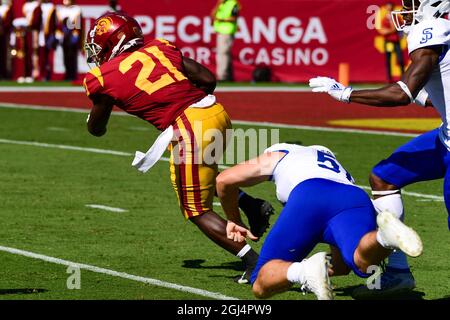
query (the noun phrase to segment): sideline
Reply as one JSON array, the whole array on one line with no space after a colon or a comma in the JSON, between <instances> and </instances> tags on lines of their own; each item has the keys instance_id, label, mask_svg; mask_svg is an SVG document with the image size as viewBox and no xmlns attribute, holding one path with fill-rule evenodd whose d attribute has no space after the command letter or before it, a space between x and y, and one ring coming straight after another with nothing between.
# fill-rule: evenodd
<instances>
[{"instance_id":1,"label":"sideline","mask_svg":"<svg viewBox=\"0 0 450 320\"><path fill-rule=\"evenodd\" d=\"M239 300L236 298L223 295L219 293L211 292L206 290L185 286L156 279L143 277L94 266L70 261L48 256L10 247L0 246L0 251L35 259L56 264L87 270L92 272L99 273L144 283L160 287L191 293L202 296L219 300Z\"/></svg>"}]
</instances>

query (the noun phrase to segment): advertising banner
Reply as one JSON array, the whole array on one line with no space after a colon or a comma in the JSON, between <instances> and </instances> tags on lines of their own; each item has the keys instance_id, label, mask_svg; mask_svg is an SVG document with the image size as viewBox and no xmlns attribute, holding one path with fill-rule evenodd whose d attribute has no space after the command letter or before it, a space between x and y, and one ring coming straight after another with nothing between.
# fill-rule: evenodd
<instances>
[{"instance_id":1,"label":"advertising banner","mask_svg":"<svg viewBox=\"0 0 450 320\"><path fill-rule=\"evenodd\" d=\"M271 69L274 81L293 82L306 82L309 78L319 75L337 77L340 63L348 64L350 72L350 82L371 82L386 81L385 55L381 52L383 48L376 41L379 34L375 28L378 8L386 1L344 0L333 1L315 0L269 0L247 1L242 0L237 32L232 50L235 81L251 81L253 69L258 66L267 66ZM174 43L188 56L204 64L215 72L215 35L212 25L211 11L215 4L215 0L188 1L180 0L129 0L119 2L121 9L138 20L147 38L164 38ZM98 16L109 10L108 1L88 0L79 0L75 3L81 6L86 30ZM62 50L58 49L56 56L54 69L56 73L64 73ZM80 74L89 68L80 54ZM14 2L18 13L21 1ZM56 1L57 5L62 5L62 1Z\"/></svg>"}]
</instances>

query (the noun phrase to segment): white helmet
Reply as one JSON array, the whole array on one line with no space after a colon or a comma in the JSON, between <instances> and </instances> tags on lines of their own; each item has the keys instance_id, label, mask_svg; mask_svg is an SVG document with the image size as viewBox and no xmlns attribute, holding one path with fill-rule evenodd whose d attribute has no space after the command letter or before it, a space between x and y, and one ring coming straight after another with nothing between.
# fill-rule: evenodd
<instances>
[{"instance_id":1,"label":"white helmet","mask_svg":"<svg viewBox=\"0 0 450 320\"><path fill-rule=\"evenodd\" d=\"M440 18L450 11L450 0L402 0L403 8L411 8L410 10L398 10L391 13L392 18L395 28L399 31L408 31L408 28L416 24L428 19L435 19ZM412 14L412 23L408 26L402 16L406 14ZM410 7L409 4L413 5Z\"/></svg>"},{"instance_id":2,"label":"white helmet","mask_svg":"<svg viewBox=\"0 0 450 320\"><path fill-rule=\"evenodd\" d=\"M322 152L331 156L336 159L336 157L332 151L328 148L324 146L318 145L312 145L307 147L312 148L318 151Z\"/></svg>"}]
</instances>

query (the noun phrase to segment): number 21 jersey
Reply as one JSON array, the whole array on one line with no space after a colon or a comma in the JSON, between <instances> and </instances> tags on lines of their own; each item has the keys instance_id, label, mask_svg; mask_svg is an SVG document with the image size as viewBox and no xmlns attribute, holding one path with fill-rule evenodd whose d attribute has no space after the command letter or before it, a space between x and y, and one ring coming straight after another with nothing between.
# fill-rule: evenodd
<instances>
[{"instance_id":1,"label":"number 21 jersey","mask_svg":"<svg viewBox=\"0 0 450 320\"><path fill-rule=\"evenodd\" d=\"M135 51L122 54L115 58L88 72L84 80L84 86L87 94L91 99L100 94L107 95L113 98L117 106L125 111L151 123L160 130L164 130L173 123L178 116L188 107L204 98L207 94L188 80L183 71L182 53L179 49L164 39L154 39Z\"/></svg>"}]
</instances>

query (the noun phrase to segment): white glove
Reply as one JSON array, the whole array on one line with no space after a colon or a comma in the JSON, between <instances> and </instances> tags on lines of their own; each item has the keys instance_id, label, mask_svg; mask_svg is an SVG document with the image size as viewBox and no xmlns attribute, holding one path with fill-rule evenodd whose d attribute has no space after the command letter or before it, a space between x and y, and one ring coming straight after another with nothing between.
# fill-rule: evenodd
<instances>
[{"instance_id":1,"label":"white glove","mask_svg":"<svg viewBox=\"0 0 450 320\"><path fill-rule=\"evenodd\" d=\"M353 89L350 87L346 87L332 78L324 77L317 77L309 80L309 86L311 87L313 92L325 92L327 93L337 100L342 102L349 103L350 101L350 96Z\"/></svg>"}]
</instances>

